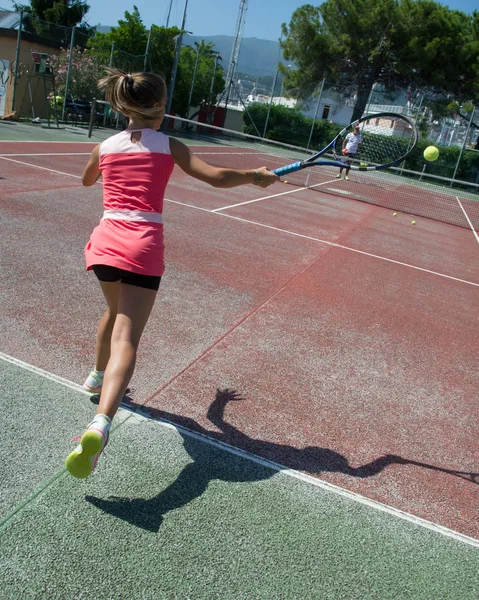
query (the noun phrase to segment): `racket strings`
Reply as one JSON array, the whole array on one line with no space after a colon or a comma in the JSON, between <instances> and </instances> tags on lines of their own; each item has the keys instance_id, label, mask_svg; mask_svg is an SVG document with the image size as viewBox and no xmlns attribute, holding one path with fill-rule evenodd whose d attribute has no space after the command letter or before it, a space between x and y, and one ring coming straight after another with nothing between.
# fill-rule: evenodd
<instances>
[{"instance_id":1,"label":"racket strings","mask_svg":"<svg viewBox=\"0 0 479 600\"><path fill-rule=\"evenodd\" d=\"M360 122L360 130L361 142L357 151L355 158L362 163L367 163L368 166L389 164L398 161L407 155L411 148L415 143L416 131L406 119L399 116L379 119L378 118L367 120ZM349 133L353 133L353 126L345 134L343 138L336 143L336 152L339 158L344 141Z\"/></svg>"}]
</instances>

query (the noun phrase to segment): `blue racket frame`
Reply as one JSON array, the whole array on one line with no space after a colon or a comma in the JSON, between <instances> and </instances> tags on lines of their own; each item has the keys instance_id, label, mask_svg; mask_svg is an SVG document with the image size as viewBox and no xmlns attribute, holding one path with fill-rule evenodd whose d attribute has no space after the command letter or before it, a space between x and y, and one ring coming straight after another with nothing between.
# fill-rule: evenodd
<instances>
[{"instance_id":1,"label":"blue racket frame","mask_svg":"<svg viewBox=\"0 0 479 600\"><path fill-rule=\"evenodd\" d=\"M351 123L340 131L337 135L329 144L316 154L305 160L293 163L273 170L274 173L280 177L302 169L314 166L332 166L348 168L358 171L369 171L386 169L397 164L406 158L416 146L418 139L418 131L416 126L413 121L406 117L397 113L382 112L369 115L361 118ZM351 164L338 160L316 160L332 149L337 157L336 145L339 139L343 136L346 131L351 130L357 125L375 119L389 117L398 118L408 124L412 129L413 134L411 138L412 142L409 146L406 153L393 161L379 165L372 165L364 166Z\"/></svg>"}]
</instances>

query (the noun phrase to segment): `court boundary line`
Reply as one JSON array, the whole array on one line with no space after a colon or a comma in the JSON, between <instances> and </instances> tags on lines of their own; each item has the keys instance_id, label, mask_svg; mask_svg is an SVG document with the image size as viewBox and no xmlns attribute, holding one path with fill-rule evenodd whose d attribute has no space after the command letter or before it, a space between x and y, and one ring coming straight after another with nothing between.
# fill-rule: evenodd
<instances>
[{"instance_id":1,"label":"court boundary line","mask_svg":"<svg viewBox=\"0 0 479 600\"><path fill-rule=\"evenodd\" d=\"M213 210L170 199L165 197L165 201L171 203L217 215L237 220L276 231L297 237L325 244L374 258L430 274L445 278L477 287L479 287L479 283L472 282L431 270L377 255L325 240L283 229L265 224L220 212L213 212ZM74 178L81 179L81 176L44 167L0 156L0 160L4 160L11 162L49 171ZM98 180L95 184L102 185Z\"/></svg>"},{"instance_id":2,"label":"court boundary line","mask_svg":"<svg viewBox=\"0 0 479 600\"><path fill-rule=\"evenodd\" d=\"M297 237L325 244L345 250L360 254L402 266L459 282L474 286L479 288L479 283L469 281L445 274L392 259L357 249L321 239L272 226L266 224L219 212L214 213L214 214L248 223ZM211 210L170 199L164 199L168 202L211 213Z\"/></svg>"},{"instance_id":3,"label":"court boundary line","mask_svg":"<svg viewBox=\"0 0 479 600\"><path fill-rule=\"evenodd\" d=\"M333 180L319 183L308 186L296 188L293 190L288 190L288 191L259 198L250 200L235 204L218 208L217 209L213 209L209 212L215 213L232 208L261 201L266 200L277 197L286 195L297 192L311 189L332 183L334 179Z\"/></svg>"},{"instance_id":4,"label":"court boundary line","mask_svg":"<svg viewBox=\"0 0 479 600\"><path fill-rule=\"evenodd\" d=\"M463 207L463 206L458 196L456 195L455 197L467 221L475 237L477 242L479 243L479 237L472 224L467 213Z\"/></svg>"},{"instance_id":5,"label":"court boundary line","mask_svg":"<svg viewBox=\"0 0 479 600\"><path fill-rule=\"evenodd\" d=\"M280 464L208 436L171 422L166 419L161 419L150 416L148 407L127 405L122 404L120 408L145 419L175 430L210 445L285 475L304 482L357 503L401 519L415 525L465 544L479 548L479 540L415 515L361 495L331 483L293 469L288 468ZM0 359L4 361L77 391L82 387L73 382L11 356L0 351ZM42 484L31 494L3 519L0 522L2 528L10 519L63 475L66 469L62 469ZM117 427L121 426L128 419L124 419ZM91 396L87 391L83 390L85 394Z\"/></svg>"},{"instance_id":6,"label":"court boundary line","mask_svg":"<svg viewBox=\"0 0 479 600\"><path fill-rule=\"evenodd\" d=\"M88 152L64 152L62 153L0 153L0 157L4 158L13 157L44 156L48 157L55 156L88 156L92 153Z\"/></svg>"}]
</instances>

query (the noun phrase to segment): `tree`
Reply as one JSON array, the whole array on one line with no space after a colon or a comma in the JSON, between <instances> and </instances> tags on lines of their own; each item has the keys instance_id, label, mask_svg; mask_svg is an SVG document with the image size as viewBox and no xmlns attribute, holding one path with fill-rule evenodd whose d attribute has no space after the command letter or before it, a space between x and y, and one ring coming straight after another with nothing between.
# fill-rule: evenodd
<instances>
[{"instance_id":1,"label":"tree","mask_svg":"<svg viewBox=\"0 0 479 600\"><path fill-rule=\"evenodd\" d=\"M97 57L104 66L110 65L127 72L135 72L145 70L163 74L168 86L170 82L177 42L181 30L176 27L166 28L153 25L149 33L143 22L138 9L135 5L131 13L126 10L124 19L119 21L117 26L107 33L98 33L88 42L89 54ZM181 51L174 91L172 107L177 114L185 115L196 61L196 52L190 47L183 47ZM192 100L192 104L196 105L207 98L212 81L215 55L213 44L207 44L203 41L199 46L200 56ZM218 67L214 81L214 92L218 93L225 86L221 67ZM146 49L149 35L150 37L148 56L145 56Z\"/></svg>"},{"instance_id":2,"label":"tree","mask_svg":"<svg viewBox=\"0 0 479 600\"><path fill-rule=\"evenodd\" d=\"M198 106L211 100L209 96L212 82L214 96L224 89L225 84L222 66L217 66L215 73L215 57L217 53L214 49L214 44L203 41L194 43L195 48L188 46L182 49L180 56L179 69L181 76L177 81L173 98L173 106L176 112L182 116L188 118L187 112L189 108ZM187 105L191 93L191 105Z\"/></svg>"},{"instance_id":3,"label":"tree","mask_svg":"<svg viewBox=\"0 0 479 600\"><path fill-rule=\"evenodd\" d=\"M284 69L287 89L295 88L301 97L308 97L325 77L331 82L349 86L356 98L352 121L363 114L373 85L378 82L388 90L401 86L414 88L427 85L441 88L462 96L472 93L477 81L471 76L479 54L473 39L479 29L478 20L458 11L453 11L431 0L325 0L318 8L308 5L302 6L293 13L289 26L283 25L283 40L281 44L285 59L294 61L298 69L288 72Z\"/></svg>"},{"instance_id":4,"label":"tree","mask_svg":"<svg viewBox=\"0 0 479 600\"><path fill-rule=\"evenodd\" d=\"M87 50L76 47L73 51L68 88L69 94L74 100L92 100L97 92L97 83L102 74L103 66L98 59ZM63 98L65 91L66 82L69 58L70 54L70 48L62 49L58 54L51 57L51 64L55 73L56 92Z\"/></svg>"},{"instance_id":5,"label":"tree","mask_svg":"<svg viewBox=\"0 0 479 600\"><path fill-rule=\"evenodd\" d=\"M65 43L69 42L71 33L68 29L75 27L80 31L91 36L93 30L84 20L90 6L81 0L31 0L29 5L13 3L15 10L24 12L24 16L22 25L25 30L46 37L56 42Z\"/></svg>"}]
</instances>

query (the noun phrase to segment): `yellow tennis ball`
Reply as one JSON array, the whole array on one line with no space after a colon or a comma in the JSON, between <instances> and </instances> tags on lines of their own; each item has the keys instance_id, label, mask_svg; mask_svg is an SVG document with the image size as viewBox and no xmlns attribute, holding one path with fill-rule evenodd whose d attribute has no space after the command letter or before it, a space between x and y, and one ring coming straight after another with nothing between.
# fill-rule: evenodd
<instances>
[{"instance_id":1,"label":"yellow tennis ball","mask_svg":"<svg viewBox=\"0 0 479 600\"><path fill-rule=\"evenodd\" d=\"M284 183L287 184L288 182L288 180L284 180Z\"/></svg>"},{"instance_id":2,"label":"yellow tennis ball","mask_svg":"<svg viewBox=\"0 0 479 600\"><path fill-rule=\"evenodd\" d=\"M411 222L414 226L416 223L416 221L414 220Z\"/></svg>"},{"instance_id":3,"label":"yellow tennis ball","mask_svg":"<svg viewBox=\"0 0 479 600\"><path fill-rule=\"evenodd\" d=\"M437 147L433 146L428 146L424 151L423 155L425 159L426 160L431 162L436 160L439 156L439 151Z\"/></svg>"},{"instance_id":4,"label":"yellow tennis ball","mask_svg":"<svg viewBox=\"0 0 479 600\"><path fill-rule=\"evenodd\" d=\"M393 216L397 216L397 213L395 212L394 211Z\"/></svg>"}]
</instances>

